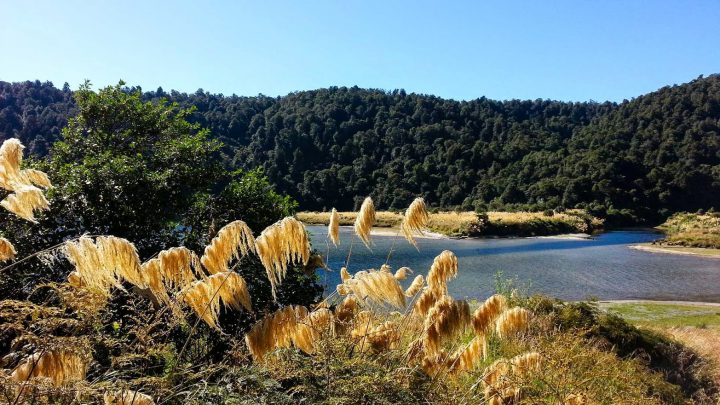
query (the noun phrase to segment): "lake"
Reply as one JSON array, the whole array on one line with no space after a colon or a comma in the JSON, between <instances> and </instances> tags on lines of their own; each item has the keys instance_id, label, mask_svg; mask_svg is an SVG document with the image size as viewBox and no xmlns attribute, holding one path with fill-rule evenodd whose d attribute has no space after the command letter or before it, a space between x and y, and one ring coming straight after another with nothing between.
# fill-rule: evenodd
<instances>
[{"instance_id":1,"label":"lake","mask_svg":"<svg viewBox=\"0 0 720 405\"><path fill-rule=\"evenodd\" d=\"M410 267L415 273L402 283L406 288L417 273L426 275L435 256L446 249L453 251L458 258L459 266L458 277L449 283L449 291L454 298L485 298L493 293L496 273L502 272L504 278L516 279L516 284L532 293L541 293L567 300L579 300L594 297L604 300L629 299L702 301L720 302L720 259L681 255L652 253L630 249L629 245L656 240L663 235L649 231L613 231L597 235L589 239L530 238L488 239L431 239L417 238L419 251L402 238L398 238L389 263L393 270L403 266ZM372 251L368 250L353 233L351 227L341 227L341 245L336 249L331 243L328 265L334 272L319 271L321 281L332 291L340 281L339 270L345 262L351 239L355 239L349 264L350 273L369 268L379 268L385 261L395 236L373 236ZM323 226L308 226L314 246L325 257L327 228Z\"/></svg>"}]
</instances>

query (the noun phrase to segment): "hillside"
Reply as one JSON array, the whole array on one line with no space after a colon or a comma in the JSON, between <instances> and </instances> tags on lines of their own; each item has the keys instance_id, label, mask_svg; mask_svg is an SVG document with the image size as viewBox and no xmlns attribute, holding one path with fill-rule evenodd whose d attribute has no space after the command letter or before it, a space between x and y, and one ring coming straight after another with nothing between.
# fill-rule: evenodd
<instances>
[{"instance_id":1,"label":"hillside","mask_svg":"<svg viewBox=\"0 0 720 405\"><path fill-rule=\"evenodd\" d=\"M617 222L656 222L674 212L711 208L720 198L720 76L714 75L677 86L667 87L624 103L573 103L543 100L496 101L483 98L470 101L454 101L431 96L355 88L332 88L293 93L280 98L212 95L199 89L194 95L159 89L143 94L146 101L164 97L181 105L198 108L190 119L212 130L212 135L226 143L221 158L231 168L263 167L271 182L281 191L297 199L302 209L322 210L334 207L344 210L356 209L364 195L372 195L379 207L395 209L406 206L414 196L423 196L432 206L446 208L531 210L578 207ZM74 107L67 86L62 90L38 81L11 84L0 82L0 139L16 136L28 145L31 153L43 155Z\"/></svg>"}]
</instances>

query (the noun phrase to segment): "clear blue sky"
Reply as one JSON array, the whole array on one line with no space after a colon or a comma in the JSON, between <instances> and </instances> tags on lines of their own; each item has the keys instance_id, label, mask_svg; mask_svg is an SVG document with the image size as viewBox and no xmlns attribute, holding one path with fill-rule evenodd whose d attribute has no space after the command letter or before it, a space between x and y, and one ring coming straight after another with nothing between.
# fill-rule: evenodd
<instances>
[{"instance_id":1,"label":"clear blue sky","mask_svg":"<svg viewBox=\"0 0 720 405\"><path fill-rule=\"evenodd\" d=\"M483 96L498 99L623 100L672 84L686 82L702 74L720 73L720 1L545 0L511 1L396 1L392 0L280 1L70 1L0 0L0 81L18 81L30 79L51 80L59 87L66 81L75 89L86 77L98 86L116 83L120 79L148 90L162 88L193 92L199 88L217 93L247 95L283 95L289 92L337 85L406 90L458 99L471 99Z\"/></svg>"}]
</instances>

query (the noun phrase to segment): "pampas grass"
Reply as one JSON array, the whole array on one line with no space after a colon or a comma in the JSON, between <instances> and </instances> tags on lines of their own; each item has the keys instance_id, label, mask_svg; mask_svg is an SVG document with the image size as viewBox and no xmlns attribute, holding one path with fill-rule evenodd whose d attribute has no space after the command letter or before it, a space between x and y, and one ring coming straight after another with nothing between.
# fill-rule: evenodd
<instances>
[{"instance_id":1,"label":"pampas grass","mask_svg":"<svg viewBox=\"0 0 720 405\"><path fill-rule=\"evenodd\" d=\"M132 390L121 390L123 391L108 392L103 395L104 405L154 405L155 403L151 396Z\"/></svg>"},{"instance_id":2,"label":"pampas grass","mask_svg":"<svg viewBox=\"0 0 720 405\"><path fill-rule=\"evenodd\" d=\"M1 206L18 216L32 222L36 222L34 215L34 210L45 210L49 209L49 204L42 192L37 186L45 188L51 187L51 183L46 173L33 169L20 170L24 146L15 137L4 141L0 149L0 187L13 192L0 202Z\"/></svg>"},{"instance_id":3,"label":"pampas grass","mask_svg":"<svg viewBox=\"0 0 720 405\"><path fill-rule=\"evenodd\" d=\"M0 238L0 263L5 261L14 259L17 253L15 248L9 240L5 238Z\"/></svg>"},{"instance_id":4,"label":"pampas grass","mask_svg":"<svg viewBox=\"0 0 720 405\"><path fill-rule=\"evenodd\" d=\"M477 336L464 348L459 350L452 356L453 360L451 371L455 373L462 372L467 372L472 370L487 356L487 341L485 336Z\"/></svg>"},{"instance_id":5,"label":"pampas grass","mask_svg":"<svg viewBox=\"0 0 720 405\"><path fill-rule=\"evenodd\" d=\"M496 321L495 330L499 337L504 338L511 336L526 329L529 323L530 313L526 308L515 307L502 313Z\"/></svg>"},{"instance_id":6,"label":"pampas grass","mask_svg":"<svg viewBox=\"0 0 720 405\"><path fill-rule=\"evenodd\" d=\"M529 352L524 354L518 355L510 360L511 368L512 372L516 375L521 376L531 373L538 372L541 366L541 357L539 353L535 352Z\"/></svg>"},{"instance_id":7,"label":"pampas grass","mask_svg":"<svg viewBox=\"0 0 720 405\"><path fill-rule=\"evenodd\" d=\"M422 340L423 338L423 347L426 354L434 354L438 353L443 340L453 338L463 331L468 326L470 319L470 309L468 304L465 300L455 301L451 297L446 296L439 299L430 310L424 322Z\"/></svg>"},{"instance_id":8,"label":"pampas grass","mask_svg":"<svg viewBox=\"0 0 720 405\"><path fill-rule=\"evenodd\" d=\"M397 323L391 321L387 321L370 329L365 337L368 346L363 343L360 350L363 350L367 347L374 353L379 353L393 349L398 343L400 336Z\"/></svg>"},{"instance_id":9,"label":"pampas grass","mask_svg":"<svg viewBox=\"0 0 720 405\"><path fill-rule=\"evenodd\" d=\"M19 217L32 222L37 222L34 216L34 210L45 210L49 209L49 203L40 189L34 186L28 185L24 185L16 190L15 193L8 195L4 200L0 201L0 205L6 209Z\"/></svg>"},{"instance_id":10,"label":"pampas grass","mask_svg":"<svg viewBox=\"0 0 720 405\"><path fill-rule=\"evenodd\" d=\"M449 279L456 277L458 269L458 261L454 253L448 250L445 250L434 259L426 280L429 288L434 291L446 294L447 292L447 283Z\"/></svg>"},{"instance_id":11,"label":"pampas grass","mask_svg":"<svg viewBox=\"0 0 720 405\"><path fill-rule=\"evenodd\" d=\"M348 280L352 278L352 277L349 273L346 267L341 267L340 272L340 274L342 282L346 282Z\"/></svg>"},{"instance_id":12,"label":"pampas grass","mask_svg":"<svg viewBox=\"0 0 720 405\"><path fill-rule=\"evenodd\" d=\"M289 347L293 341L293 337L297 334L297 324L306 317L308 313L307 308L300 306L288 306L268 315L255 324L245 336L245 342L252 356L255 361L262 361L267 354L276 348Z\"/></svg>"},{"instance_id":13,"label":"pampas grass","mask_svg":"<svg viewBox=\"0 0 720 405\"><path fill-rule=\"evenodd\" d=\"M408 274L412 274L412 270L408 267L402 267L396 271L394 275L394 277L398 280L404 280L406 279Z\"/></svg>"},{"instance_id":14,"label":"pampas grass","mask_svg":"<svg viewBox=\"0 0 720 405\"><path fill-rule=\"evenodd\" d=\"M287 217L265 229L256 240L256 250L265 268L268 279L271 285L272 295L276 300L276 286L281 283L286 274L289 263L307 264L310 256L310 244L308 236L302 223L291 217Z\"/></svg>"},{"instance_id":15,"label":"pampas grass","mask_svg":"<svg viewBox=\"0 0 720 405\"><path fill-rule=\"evenodd\" d=\"M416 198L411 204L405 212L400 228L407 241L417 248L417 243L414 238L413 234L418 233L422 235L422 231L427 225L429 221L429 215L423 198Z\"/></svg>"},{"instance_id":16,"label":"pampas grass","mask_svg":"<svg viewBox=\"0 0 720 405\"><path fill-rule=\"evenodd\" d=\"M414 309L415 313L421 317L424 317L435 304L439 299L445 296L444 292L439 292L429 288L426 288L417 300L415 304Z\"/></svg>"},{"instance_id":17,"label":"pampas grass","mask_svg":"<svg viewBox=\"0 0 720 405\"><path fill-rule=\"evenodd\" d=\"M350 289L354 295L368 301L382 305L389 304L397 308L401 308L405 306L405 296L397 279L389 272L373 270L369 272L360 272L356 273L353 279L347 280L346 284Z\"/></svg>"},{"instance_id":18,"label":"pampas grass","mask_svg":"<svg viewBox=\"0 0 720 405\"><path fill-rule=\"evenodd\" d=\"M328 236L329 238L335 246L339 246L339 225L340 219L337 210L333 208L330 215L329 219L328 232Z\"/></svg>"},{"instance_id":19,"label":"pampas grass","mask_svg":"<svg viewBox=\"0 0 720 405\"><path fill-rule=\"evenodd\" d=\"M223 305L238 311L243 308L252 313L251 301L246 282L239 274L232 272L220 272L212 275L203 280L198 280L180 292L180 299L190 307L198 317L214 328L219 329L220 302L222 301Z\"/></svg>"},{"instance_id":20,"label":"pampas grass","mask_svg":"<svg viewBox=\"0 0 720 405\"><path fill-rule=\"evenodd\" d=\"M342 302L335 307L334 314L335 318L338 323L345 323L350 321L354 318L355 314L360 307L360 303L357 298L353 295L349 295L344 298Z\"/></svg>"},{"instance_id":21,"label":"pampas grass","mask_svg":"<svg viewBox=\"0 0 720 405\"><path fill-rule=\"evenodd\" d=\"M363 202L354 224L354 229L356 234L362 241L369 250L370 247L370 235L371 229L375 222L376 218L376 214L373 201L369 196Z\"/></svg>"},{"instance_id":22,"label":"pampas grass","mask_svg":"<svg viewBox=\"0 0 720 405\"><path fill-rule=\"evenodd\" d=\"M125 239L109 236L96 237L95 242L86 235L74 242L70 241L65 244L64 249L65 255L74 267L83 285L108 295L111 286L120 286L119 281L123 279L141 288L146 288L146 280L142 272L139 258L134 246Z\"/></svg>"},{"instance_id":23,"label":"pampas grass","mask_svg":"<svg viewBox=\"0 0 720 405\"><path fill-rule=\"evenodd\" d=\"M411 284L405 292L406 297L412 297L416 295L424 286L424 277L421 275L417 275Z\"/></svg>"},{"instance_id":24,"label":"pampas grass","mask_svg":"<svg viewBox=\"0 0 720 405\"><path fill-rule=\"evenodd\" d=\"M41 353L35 353L15 368L11 373L10 378L19 383L24 383L32 378L41 377L49 378L54 386L59 387L74 382L84 380L87 368L87 361L77 354L67 351L48 351Z\"/></svg>"},{"instance_id":25,"label":"pampas grass","mask_svg":"<svg viewBox=\"0 0 720 405\"><path fill-rule=\"evenodd\" d=\"M477 308L472 317L472 324L476 334L481 335L485 334L497 318L506 308L506 300L504 296L497 294L487 299L482 305Z\"/></svg>"},{"instance_id":26,"label":"pampas grass","mask_svg":"<svg viewBox=\"0 0 720 405\"><path fill-rule=\"evenodd\" d=\"M24 146L22 144L18 139L14 138L6 139L0 147L0 187L13 192L19 184L23 184L20 177L20 166L22 162Z\"/></svg>"},{"instance_id":27,"label":"pampas grass","mask_svg":"<svg viewBox=\"0 0 720 405\"><path fill-rule=\"evenodd\" d=\"M239 259L242 257L255 252L255 241L252 232L245 222L237 220L226 225L219 231L217 235L205 249L204 253L201 259L202 265L212 274L228 271L228 262L232 259Z\"/></svg>"},{"instance_id":28,"label":"pampas grass","mask_svg":"<svg viewBox=\"0 0 720 405\"><path fill-rule=\"evenodd\" d=\"M184 247L178 247L161 251L157 257L148 261L142 265L142 270L147 281L148 287L159 300L169 304L170 302L168 290L179 290L187 286L196 281L195 274L205 277L200 267L199 259L195 253Z\"/></svg>"}]
</instances>

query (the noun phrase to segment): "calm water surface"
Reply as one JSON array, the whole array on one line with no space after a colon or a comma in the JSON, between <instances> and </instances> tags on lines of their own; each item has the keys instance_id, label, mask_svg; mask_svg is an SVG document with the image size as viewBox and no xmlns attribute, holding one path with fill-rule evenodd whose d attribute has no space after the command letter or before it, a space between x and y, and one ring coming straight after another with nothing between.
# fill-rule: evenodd
<instances>
[{"instance_id":1,"label":"calm water surface","mask_svg":"<svg viewBox=\"0 0 720 405\"><path fill-rule=\"evenodd\" d=\"M668 254L651 253L630 249L629 245L658 239L661 235L647 231L615 231L601 234L587 240L536 238L498 239L417 239L419 252L402 238L398 239L389 263L393 270L403 266L410 267L415 273L402 283L406 287L417 273L426 275L435 256L446 249L453 251L459 259L459 276L449 283L450 293L456 298L484 298L493 292L495 274L502 270L504 278L514 278L532 293L541 293L567 300L578 300L594 297L604 300L621 299L639 299L705 301L720 302L720 259ZM394 236L373 236L374 245L371 252L354 236L350 227L341 227L341 247L330 247L329 267L335 271L329 273L321 272L321 281L333 289L340 281L338 272L346 258L351 239L355 238L349 268L351 273L368 268L377 268L385 262L389 250L393 243ZM315 248L326 255L325 239L327 228L320 226L308 226Z\"/></svg>"}]
</instances>

